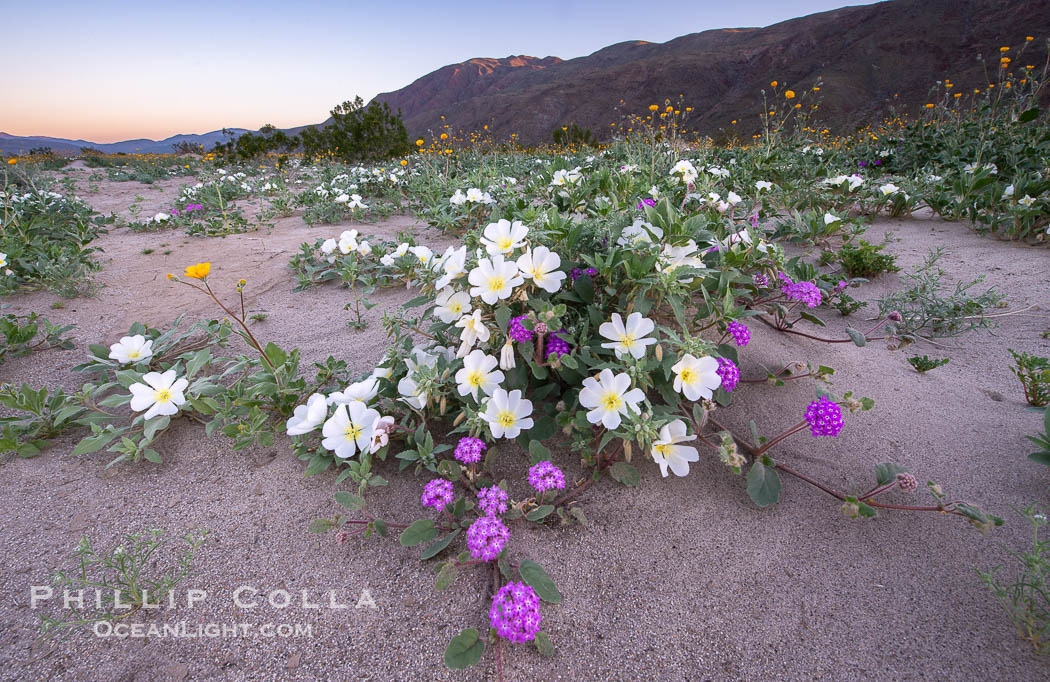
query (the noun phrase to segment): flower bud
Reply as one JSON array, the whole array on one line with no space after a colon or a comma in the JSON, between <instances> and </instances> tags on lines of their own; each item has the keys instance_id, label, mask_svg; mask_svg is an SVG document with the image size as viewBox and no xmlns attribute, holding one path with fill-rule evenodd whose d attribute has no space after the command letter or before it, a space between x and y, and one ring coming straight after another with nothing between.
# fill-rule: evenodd
<instances>
[{"instance_id":1,"label":"flower bud","mask_svg":"<svg viewBox=\"0 0 1050 682\"><path fill-rule=\"evenodd\" d=\"M453 427L458 426L466 417L466 412L461 412L455 419L453 423Z\"/></svg>"},{"instance_id":2,"label":"flower bud","mask_svg":"<svg viewBox=\"0 0 1050 682\"><path fill-rule=\"evenodd\" d=\"M901 489L910 492L917 490L918 484L917 480L911 473L902 473L897 475L897 482Z\"/></svg>"},{"instance_id":3,"label":"flower bud","mask_svg":"<svg viewBox=\"0 0 1050 682\"><path fill-rule=\"evenodd\" d=\"M892 311L887 315L887 319L894 322L902 322L903 320L902 314L898 311Z\"/></svg>"},{"instance_id":4,"label":"flower bud","mask_svg":"<svg viewBox=\"0 0 1050 682\"><path fill-rule=\"evenodd\" d=\"M848 518L853 519L857 519L859 516L859 507L857 504L850 502L845 502L841 508L842 513Z\"/></svg>"},{"instance_id":5,"label":"flower bud","mask_svg":"<svg viewBox=\"0 0 1050 682\"><path fill-rule=\"evenodd\" d=\"M534 332L537 334L544 334L548 333L549 329L546 323L542 322L536 322L534 326Z\"/></svg>"},{"instance_id":6,"label":"flower bud","mask_svg":"<svg viewBox=\"0 0 1050 682\"><path fill-rule=\"evenodd\" d=\"M447 398L443 396L439 404L439 414L443 416L445 415L447 408Z\"/></svg>"},{"instance_id":7,"label":"flower bud","mask_svg":"<svg viewBox=\"0 0 1050 682\"><path fill-rule=\"evenodd\" d=\"M513 346L509 338L508 338L501 351L499 367L503 370L511 370L516 366Z\"/></svg>"},{"instance_id":8,"label":"flower bud","mask_svg":"<svg viewBox=\"0 0 1050 682\"><path fill-rule=\"evenodd\" d=\"M632 457L632 442L628 441L624 443L624 456L626 462L630 462Z\"/></svg>"},{"instance_id":9,"label":"flower bud","mask_svg":"<svg viewBox=\"0 0 1050 682\"><path fill-rule=\"evenodd\" d=\"M662 362L663 355L662 344L656 344L654 354L657 362Z\"/></svg>"}]
</instances>

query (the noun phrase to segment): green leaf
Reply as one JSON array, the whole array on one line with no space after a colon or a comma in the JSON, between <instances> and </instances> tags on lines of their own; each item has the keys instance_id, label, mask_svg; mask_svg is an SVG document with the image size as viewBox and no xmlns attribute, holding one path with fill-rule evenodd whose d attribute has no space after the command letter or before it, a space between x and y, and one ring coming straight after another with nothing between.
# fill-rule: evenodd
<instances>
[{"instance_id":1,"label":"green leaf","mask_svg":"<svg viewBox=\"0 0 1050 682\"><path fill-rule=\"evenodd\" d=\"M480 638L477 629L469 628L463 630L451 640L444 654L444 660L447 667L451 669L464 669L474 665L480 661L485 649L485 642Z\"/></svg>"},{"instance_id":2,"label":"green leaf","mask_svg":"<svg viewBox=\"0 0 1050 682\"><path fill-rule=\"evenodd\" d=\"M908 469L902 466L892 462L877 464L875 470L877 481L877 485L882 486L887 484L896 479L897 475L903 473L909 473Z\"/></svg>"},{"instance_id":3,"label":"green leaf","mask_svg":"<svg viewBox=\"0 0 1050 682\"><path fill-rule=\"evenodd\" d=\"M458 574L454 561L450 560L442 565L435 583L435 589L439 591L446 589L454 582Z\"/></svg>"},{"instance_id":4,"label":"green leaf","mask_svg":"<svg viewBox=\"0 0 1050 682\"><path fill-rule=\"evenodd\" d=\"M315 519L310 522L308 526L308 530L310 533L321 534L328 532L334 525L330 519L324 518Z\"/></svg>"},{"instance_id":5,"label":"green leaf","mask_svg":"<svg viewBox=\"0 0 1050 682\"><path fill-rule=\"evenodd\" d=\"M638 487L640 479L637 469L632 465L625 462L616 462L610 468L610 474L613 479L624 485L631 487Z\"/></svg>"},{"instance_id":6,"label":"green leaf","mask_svg":"<svg viewBox=\"0 0 1050 682\"><path fill-rule=\"evenodd\" d=\"M102 432L102 433L84 438L77 445L72 452L72 456L77 456L97 452L110 443L113 439L117 437L118 432Z\"/></svg>"},{"instance_id":7,"label":"green leaf","mask_svg":"<svg viewBox=\"0 0 1050 682\"><path fill-rule=\"evenodd\" d=\"M535 420L534 425L528 432L529 438L533 440L543 441L549 439L556 433L558 428L556 422L550 416L542 416Z\"/></svg>"},{"instance_id":8,"label":"green leaf","mask_svg":"<svg viewBox=\"0 0 1050 682\"><path fill-rule=\"evenodd\" d=\"M151 442L158 432L166 428L170 423L170 418L166 415L164 416L155 417L145 422L143 430L143 436L147 442Z\"/></svg>"},{"instance_id":9,"label":"green leaf","mask_svg":"<svg viewBox=\"0 0 1050 682\"><path fill-rule=\"evenodd\" d=\"M210 361L211 357L211 352L210 348L204 348L196 353L187 363L186 368L186 378L190 381L200 369Z\"/></svg>"},{"instance_id":10,"label":"green leaf","mask_svg":"<svg viewBox=\"0 0 1050 682\"><path fill-rule=\"evenodd\" d=\"M437 472L444 477L454 481L460 477L460 467L457 461L445 459L447 460L442 460L438 463Z\"/></svg>"},{"instance_id":11,"label":"green leaf","mask_svg":"<svg viewBox=\"0 0 1050 682\"><path fill-rule=\"evenodd\" d=\"M314 455L310 460L308 465L304 473L304 476L309 477L323 472L328 469L332 462L333 461L331 457L320 455Z\"/></svg>"},{"instance_id":12,"label":"green leaf","mask_svg":"<svg viewBox=\"0 0 1050 682\"><path fill-rule=\"evenodd\" d=\"M572 506L569 510L571 515L582 525L588 525L588 521L586 516L582 508L578 506Z\"/></svg>"},{"instance_id":13,"label":"green leaf","mask_svg":"<svg viewBox=\"0 0 1050 682\"><path fill-rule=\"evenodd\" d=\"M542 632L538 632L535 636L534 643L540 654L544 657L549 658L554 656L555 652L554 647L546 633Z\"/></svg>"},{"instance_id":14,"label":"green leaf","mask_svg":"<svg viewBox=\"0 0 1050 682\"><path fill-rule=\"evenodd\" d=\"M757 506L764 507L776 503L779 499L781 485L778 474L772 466L767 466L760 460L756 460L747 474L747 492Z\"/></svg>"},{"instance_id":15,"label":"green leaf","mask_svg":"<svg viewBox=\"0 0 1050 682\"><path fill-rule=\"evenodd\" d=\"M503 334L507 334L508 330L509 320L511 316L511 311L507 306L503 305L496 309L494 316L500 330Z\"/></svg>"},{"instance_id":16,"label":"green leaf","mask_svg":"<svg viewBox=\"0 0 1050 682\"><path fill-rule=\"evenodd\" d=\"M1043 451L1032 453L1027 456L1028 460L1048 466L1050 466L1050 450Z\"/></svg>"},{"instance_id":17,"label":"green leaf","mask_svg":"<svg viewBox=\"0 0 1050 682\"><path fill-rule=\"evenodd\" d=\"M281 367L287 359L287 353L273 342L269 342L265 348L265 356L273 363L274 367Z\"/></svg>"},{"instance_id":18,"label":"green leaf","mask_svg":"<svg viewBox=\"0 0 1050 682\"><path fill-rule=\"evenodd\" d=\"M542 505L531 511L525 515L525 518L530 521L538 521L550 515L555 509L553 505Z\"/></svg>"},{"instance_id":19,"label":"green leaf","mask_svg":"<svg viewBox=\"0 0 1050 682\"><path fill-rule=\"evenodd\" d=\"M531 464L536 464L543 461L550 461L551 457L550 450L537 440L532 440L529 444L529 449Z\"/></svg>"},{"instance_id":20,"label":"green leaf","mask_svg":"<svg viewBox=\"0 0 1050 682\"><path fill-rule=\"evenodd\" d=\"M448 535L425 548L421 556L421 560L426 560L431 558L443 551L460 532L462 529L457 528Z\"/></svg>"},{"instance_id":21,"label":"green leaf","mask_svg":"<svg viewBox=\"0 0 1050 682\"><path fill-rule=\"evenodd\" d=\"M1021 113L1018 117L1018 123L1026 123L1030 122L1034 120L1038 117L1040 112L1038 107L1034 107L1027 110Z\"/></svg>"},{"instance_id":22,"label":"green leaf","mask_svg":"<svg viewBox=\"0 0 1050 682\"><path fill-rule=\"evenodd\" d=\"M534 589L536 593L541 599L550 603L560 603L562 596L555 584L543 568L538 564L530 560L526 559L521 562L519 573L523 581Z\"/></svg>"},{"instance_id":23,"label":"green leaf","mask_svg":"<svg viewBox=\"0 0 1050 682\"><path fill-rule=\"evenodd\" d=\"M863 347L866 345L867 341L863 333L851 327L846 327L846 332L850 339L859 347Z\"/></svg>"},{"instance_id":24,"label":"green leaf","mask_svg":"<svg viewBox=\"0 0 1050 682\"><path fill-rule=\"evenodd\" d=\"M146 448L143 452L143 457L148 461L152 463L158 464L162 464L162 459L160 455L155 450L150 448Z\"/></svg>"},{"instance_id":25,"label":"green leaf","mask_svg":"<svg viewBox=\"0 0 1050 682\"><path fill-rule=\"evenodd\" d=\"M345 491L336 491L334 495L335 500L344 507L352 511L358 511L364 508L366 504L365 499L358 495Z\"/></svg>"},{"instance_id":26,"label":"green leaf","mask_svg":"<svg viewBox=\"0 0 1050 682\"><path fill-rule=\"evenodd\" d=\"M593 279L588 275L579 276L573 285L574 292L587 304L593 303L595 294Z\"/></svg>"},{"instance_id":27,"label":"green leaf","mask_svg":"<svg viewBox=\"0 0 1050 682\"><path fill-rule=\"evenodd\" d=\"M434 521L427 519L422 519L414 522L403 531L400 536L399 541L402 546L409 547L415 546L433 539L438 535L438 531L434 526Z\"/></svg>"}]
</instances>

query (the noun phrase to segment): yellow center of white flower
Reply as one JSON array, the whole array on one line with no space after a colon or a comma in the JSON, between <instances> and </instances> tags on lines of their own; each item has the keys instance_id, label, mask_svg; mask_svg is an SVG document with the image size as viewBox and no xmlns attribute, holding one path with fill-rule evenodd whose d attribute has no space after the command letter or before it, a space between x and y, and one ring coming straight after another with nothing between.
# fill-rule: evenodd
<instances>
[{"instance_id":1,"label":"yellow center of white flower","mask_svg":"<svg viewBox=\"0 0 1050 682\"><path fill-rule=\"evenodd\" d=\"M137 359L140 357L141 353L137 350L130 350L132 351L128 351L127 355L128 359Z\"/></svg>"},{"instance_id":2,"label":"yellow center of white flower","mask_svg":"<svg viewBox=\"0 0 1050 682\"><path fill-rule=\"evenodd\" d=\"M502 290L506 284L506 280L502 277L494 277L489 280L488 285L489 290L493 292L497 292Z\"/></svg>"},{"instance_id":3,"label":"yellow center of white flower","mask_svg":"<svg viewBox=\"0 0 1050 682\"><path fill-rule=\"evenodd\" d=\"M635 336L630 334L625 334L620 337L620 342L625 348L629 350L635 346L637 341Z\"/></svg>"},{"instance_id":4,"label":"yellow center of white flower","mask_svg":"<svg viewBox=\"0 0 1050 682\"><path fill-rule=\"evenodd\" d=\"M508 236L503 236L498 240L497 244L502 251L510 250L513 245L513 240Z\"/></svg>"},{"instance_id":5,"label":"yellow center of white flower","mask_svg":"<svg viewBox=\"0 0 1050 682\"><path fill-rule=\"evenodd\" d=\"M499 413L497 417L496 422L505 429L514 425L517 419L516 415L512 412L508 410L504 410Z\"/></svg>"},{"instance_id":6,"label":"yellow center of white flower","mask_svg":"<svg viewBox=\"0 0 1050 682\"><path fill-rule=\"evenodd\" d=\"M534 281L539 284L544 277L546 273L537 267L534 266L530 273Z\"/></svg>"},{"instance_id":7,"label":"yellow center of white flower","mask_svg":"<svg viewBox=\"0 0 1050 682\"><path fill-rule=\"evenodd\" d=\"M687 367L682 370L680 374L681 381L685 384L691 384L695 382L697 377L693 369Z\"/></svg>"},{"instance_id":8,"label":"yellow center of white flower","mask_svg":"<svg viewBox=\"0 0 1050 682\"><path fill-rule=\"evenodd\" d=\"M624 402L620 395L611 391L605 393L600 400L599 403L602 408L607 411L619 411L624 406Z\"/></svg>"},{"instance_id":9,"label":"yellow center of white flower","mask_svg":"<svg viewBox=\"0 0 1050 682\"><path fill-rule=\"evenodd\" d=\"M161 404L166 404L171 402L172 396L170 389L158 389L154 391L154 402Z\"/></svg>"},{"instance_id":10,"label":"yellow center of white flower","mask_svg":"<svg viewBox=\"0 0 1050 682\"><path fill-rule=\"evenodd\" d=\"M659 444L654 444L653 448L654 452L667 459L671 454L672 450L672 445L668 443L661 444L657 443Z\"/></svg>"},{"instance_id":11,"label":"yellow center of white flower","mask_svg":"<svg viewBox=\"0 0 1050 682\"><path fill-rule=\"evenodd\" d=\"M470 386L479 387L483 381L484 377L483 373L479 370L474 370L469 373L467 382Z\"/></svg>"},{"instance_id":12,"label":"yellow center of white flower","mask_svg":"<svg viewBox=\"0 0 1050 682\"><path fill-rule=\"evenodd\" d=\"M351 441L356 441L359 436L362 432L363 428L352 423L348 423L345 429L344 433L346 440Z\"/></svg>"}]
</instances>

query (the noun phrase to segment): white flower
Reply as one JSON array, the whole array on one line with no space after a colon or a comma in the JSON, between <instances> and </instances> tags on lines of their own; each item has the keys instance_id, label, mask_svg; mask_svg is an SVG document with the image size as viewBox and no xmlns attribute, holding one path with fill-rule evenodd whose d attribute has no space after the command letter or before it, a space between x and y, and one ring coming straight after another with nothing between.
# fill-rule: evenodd
<instances>
[{"instance_id":1,"label":"white flower","mask_svg":"<svg viewBox=\"0 0 1050 682\"><path fill-rule=\"evenodd\" d=\"M395 263L397 259L405 255L410 247L408 243L401 243L394 251L385 255L380 258L380 262L384 265L389 267Z\"/></svg>"},{"instance_id":2,"label":"white flower","mask_svg":"<svg viewBox=\"0 0 1050 682\"><path fill-rule=\"evenodd\" d=\"M654 184L649 191L650 196L654 199L660 199L660 192L658 188Z\"/></svg>"},{"instance_id":3,"label":"white flower","mask_svg":"<svg viewBox=\"0 0 1050 682\"><path fill-rule=\"evenodd\" d=\"M535 423L531 417L533 406L531 401L522 399L522 390L515 390L508 392L501 388L496 388L485 404L485 409L480 415L489 425L493 438L516 438L522 431L531 429Z\"/></svg>"},{"instance_id":4,"label":"white flower","mask_svg":"<svg viewBox=\"0 0 1050 682\"><path fill-rule=\"evenodd\" d=\"M363 209L368 209L367 205L362 203L362 198L359 194L354 194L350 196L350 201L347 208L356 209L358 208Z\"/></svg>"},{"instance_id":5,"label":"white flower","mask_svg":"<svg viewBox=\"0 0 1050 682\"><path fill-rule=\"evenodd\" d=\"M655 329L654 321L643 317L641 313L635 312L630 314L625 325L619 313L614 313L610 322L606 322L600 325L599 330L600 335L612 341L602 344L602 348L613 349L617 358L621 358L627 352L636 359L640 359L645 355L647 346L656 343L656 339L646 337Z\"/></svg>"},{"instance_id":6,"label":"white flower","mask_svg":"<svg viewBox=\"0 0 1050 682\"><path fill-rule=\"evenodd\" d=\"M470 393L477 402L479 389L486 395L491 395L504 378L504 374L496 368L498 362L496 358L486 354L480 350L474 350L464 358L464 367L455 373L455 378L459 395L464 396Z\"/></svg>"},{"instance_id":7,"label":"white flower","mask_svg":"<svg viewBox=\"0 0 1050 682\"><path fill-rule=\"evenodd\" d=\"M597 380L592 377L585 378L579 397L580 404L590 410L587 414L588 421L593 424L601 422L608 430L615 430L621 423L621 415L626 415L628 408L635 412L639 412L638 405L645 397L644 392L637 388L629 390L631 383L630 377L624 372L614 376L610 368L602 369Z\"/></svg>"},{"instance_id":8,"label":"white flower","mask_svg":"<svg viewBox=\"0 0 1050 682\"><path fill-rule=\"evenodd\" d=\"M398 384L398 391L405 403L417 409L422 409L427 401L427 394L418 384L414 378L410 375L401 379Z\"/></svg>"},{"instance_id":9,"label":"white flower","mask_svg":"<svg viewBox=\"0 0 1050 682\"><path fill-rule=\"evenodd\" d=\"M521 221L511 221L502 219L495 223L491 223L487 225L480 240L481 244L484 245L489 255L494 256L498 254L508 254L515 249L523 247L525 237L528 232L528 227L524 226Z\"/></svg>"},{"instance_id":10,"label":"white flower","mask_svg":"<svg viewBox=\"0 0 1050 682\"><path fill-rule=\"evenodd\" d=\"M461 190L457 189L454 194L449 200L451 205L459 206L466 202L467 198Z\"/></svg>"},{"instance_id":11,"label":"white flower","mask_svg":"<svg viewBox=\"0 0 1050 682\"><path fill-rule=\"evenodd\" d=\"M335 259L334 252L338 245L335 239L329 238L322 243L321 250L322 253L327 256L330 263L334 263Z\"/></svg>"},{"instance_id":12,"label":"white flower","mask_svg":"<svg viewBox=\"0 0 1050 682\"><path fill-rule=\"evenodd\" d=\"M1018 203L1026 207L1030 207L1035 203L1035 199L1030 196L1027 193L1023 198L1018 200Z\"/></svg>"},{"instance_id":13,"label":"white flower","mask_svg":"<svg viewBox=\"0 0 1050 682\"><path fill-rule=\"evenodd\" d=\"M722 381L721 377L717 372L719 366L717 361L714 357L708 356L697 358L690 354L686 354L679 362L672 366L672 371L676 374L673 385L676 391L684 394L687 399L694 401L711 398L714 390L720 386Z\"/></svg>"},{"instance_id":14,"label":"white flower","mask_svg":"<svg viewBox=\"0 0 1050 682\"><path fill-rule=\"evenodd\" d=\"M366 257L372 253L372 249L368 241L364 240L358 244L357 252L362 256Z\"/></svg>"},{"instance_id":15,"label":"white flower","mask_svg":"<svg viewBox=\"0 0 1050 682\"><path fill-rule=\"evenodd\" d=\"M146 360L152 356L152 340L147 340L141 335L135 335L122 337L119 342L110 346L109 358L115 360L121 364L136 363ZM0 267L4 267L5 263L0 263Z\"/></svg>"},{"instance_id":16,"label":"white flower","mask_svg":"<svg viewBox=\"0 0 1050 682\"><path fill-rule=\"evenodd\" d=\"M0 268L6 267L7 265L7 254L2 252L0 252Z\"/></svg>"},{"instance_id":17,"label":"white flower","mask_svg":"<svg viewBox=\"0 0 1050 682\"><path fill-rule=\"evenodd\" d=\"M529 250L517 259L517 265L522 277L530 279L539 287L550 293L556 293L561 287L566 275L558 269L561 263L560 255L551 251L545 246L539 246Z\"/></svg>"},{"instance_id":18,"label":"white flower","mask_svg":"<svg viewBox=\"0 0 1050 682\"><path fill-rule=\"evenodd\" d=\"M662 239L664 234L661 228L639 218L635 220L633 224L624 228L616 244L622 246L637 246L643 244L652 243L653 241Z\"/></svg>"},{"instance_id":19,"label":"white flower","mask_svg":"<svg viewBox=\"0 0 1050 682\"><path fill-rule=\"evenodd\" d=\"M342 204L347 203L350 199L349 195L344 193L336 197L335 203Z\"/></svg>"},{"instance_id":20,"label":"white flower","mask_svg":"<svg viewBox=\"0 0 1050 682\"><path fill-rule=\"evenodd\" d=\"M341 252L345 255L357 249L358 245L356 239L358 235L358 230L349 230L343 232L340 236L338 246Z\"/></svg>"},{"instance_id":21,"label":"white flower","mask_svg":"<svg viewBox=\"0 0 1050 682\"><path fill-rule=\"evenodd\" d=\"M489 204L495 203L489 193L483 192L477 188L471 188L466 192L465 200L476 203Z\"/></svg>"},{"instance_id":22,"label":"white flower","mask_svg":"<svg viewBox=\"0 0 1050 682\"><path fill-rule=\"evenodd\" d=\"M678 177L683 184L692 184L698 176L698 172L691 162L687 160L679 160L671 170L670 174Z\"/></svg>"},{"instance_id":23,"label":"white flower","mask_svg":"<svg viewBox=\"0 0 1050 682\"><path fill-rule=\"evenodd\" d=\"M503 370L509 370L514 369L516 365L513 345L508 337L508 339L501 350L499 366Z\"/></svg>"},{"instance_id":24,"label":"white flower","mask_svg":"<svg viewBox=\"0 0 1050 682\"><path fill-rule=\"evenodd\" d=\"M727 169L715 166L707 167L707 172L717 177L729 177L730 173Z\"/></svg>"},{"instance_id":25,"label":"white flower","mask_svg":"<svg viewBox=\"0 0 1050 682\"><path fill-rule=\"evenodd\" d=\"M146 410L144 419L148 420L157 415L171 416L177 413L179 408L186 400L183 392L189 384L185 378L176 379L176 374L174 370L168 370L162 374L155 372L149 372L143 376L144 383L133 383L129 388L132 394L130 408L136 412Z\"/></svg>"},{"instance_id":26,"label":"white flower","mask_svg":"<svg viewBox=\"0 0 1050 682\"><path fill-rule=\"evenodd\" d=\"M662 251L660 259L657 263L656 268L659 272L670 273L680 267L691 267L699 269L707 268L705 264L700 257L692 255L697 251L698 246L694 240L690 239L686 244L677 246L665 245ZM691 277L679 277L679 282L690 283L695 279Z\"/></svg>"},{"instance_id":27,"label":"white flower","mask_svg":"<svg viewBox=\"0 0 1050 682\"><path fill-rule=\"evenodd\" d=\"M451 281L458 278L466 273L465 267L466 255L466 247L462 245L459 249L455 249L451 246L446 249L440 260L440 266L444 273L435 284L435 289L440 290L447 286Z\"/></svg>"},{"instance_id":28,"label":"white flower","mask_svg":"<svg viewBox=\"0 0 1050 682\"><path fill-rule=\"evenodd\" d=\"M471 313L463 316L456 322L456 326L462 328L460 339L466 348L470 348L479 340L483 342L487 341L490 337L490 332L481 319L482 313L481 309L476 309Z\"/></svg>"},{"instance_id":29,"label":"white flower","mask_svg":"<svg viewBox=\"0 0 1050 682\"><path fill-rule=\"evenodd\" d=\"M348 404L353 401L361 401L367 403L373 399L377 394L379 389L379 379L375 376L371 376L361 381L350 384L346 389L329 394L327 398L327 404Z\"/></svg>"},{"instance_id":30,"label":"white flower","mask_svg":"<svg viewBox=\"0 0 1050 682\"><path fill-rule=\"evenodd\" d=\"M412 247L410 250L418 259L421 265L428 265L433 255L433 251L428 247L420 245Z\"/></svg>"},{"instance_id":31,"label":"white flower","mask_svg":"<svg viewBox=\"0 0 1050 682\"><path fill-rule=\"evenodd\" d=\"M170 218L170 214L164 213L158 213L154 216L153 220L157 222L165 222Z\"/></svg>"},{"instance_id":32,"label":"white flower","mask_svg":"<svg viewBox=\"0 0 1050 682\"><path fill-rule=\"evenodd\" d=\"M292 436L302 435L311 432L324 422L327 416L327 410L328 404L324 395L320 393L314 393L309 398L306 404L295 407L292 417L288 419L286 425L287 435Z\"/></svg>"},{"instance_id":33,"label":"white flower","mask_svg":"<svg viewBox=\"0 0 1050 682\"><path fill-rule=\"evenodd\" d=\"M390 379L392 375L392 368L380 366L374 369L371 376L378 379Z\"/></svg>"},{"instance_id":34,"label":"white flower","mask_svg":"<svg viewBox=\"0 0 1050 682\"><path fill-rule=\"evenodd\" d=\"M899 187L898 187L892 183L886 183L879 188L884 196L888 196L895 193L899 191Z\"/></svg>"},{"instance_id":35,"label":"white flower","mask_svg":"<svg viewBox=\"0 0 1050 682\"><path fill-rule=\"evenodd\" d=\"M389 443L389 432L395 421L394 417L390 416L381 416L373 423L373 434L369 452L374 454Z\"/></svg>"},{"instance_id":36,"label":"white flower","mask_svg":"<svg viewBox=\"0 0 1050 682\"><path fill-rule=\"evenodd\" d=\"M764 190L771 190L773 186L773 183L769 181L763 181L759 180L761 181L756 181L755 185L756 189L760 192Z\"/></svg>"},{"instance_id":37,"label":"white flower","mask_svg":"<svg viewBox=\"0 0 1050 682\"><path fill-rule=\"evenodd\" d=\"M660 439L653 443L652 456L654 460L659 466L663 477L668 477L668 468L677 476L686 476L689 472L689 462L695 462L699 460L698 450L694 447L678 445L678 443L696 440L696 435L688 436L686 424L681 420L676 420L663 426L659 434Z\"/></svg>"},{"instance_id":38,"label":"white flower","mask_svg":"<svg viewBox=\"0 0 1050 682\"><path fill-rule=\"evenodd\" d=\"M1014 185L1010 183L1005 189L1002 195L1002 199L1006 200L1014 195L1015 189Z\"/></svg>"},{"instance_id":39,"label":"white flower","mask_svg":"<svg viewBox=\"0 0 1050 682\"><path fill-rule=\"evenodd\" d=\"M322 446L343 460L355 455L359 450L363 452L371 448L375 425L380 416L377 411L369 408L361 401L353 401L348 404L338 406L333 416L326 421L322 428Z\"/></svg>"},{"instance_id":40,"label":"white flower","mask_svg":"<svg viewBox=\"0 0 1050 682\"><path fill-rule=\"evenodd\" d=\"M829 212L825 212L824 221L827 226L842 219L838 217Z\"/></svg>"},{"instance_id":41,"label":"white flower","mask_svg":"<svg viewBox=\"0 0 1050 682\"><path fill-rule=\"evenodd\" d=\"M470 296L465 292L454 292L450 289L442 289L438 294L436 301L436 306L434 313L443 323L450 324L460 319L470 309Z\"/></svg>"},{"instance_id":42,"label":"white flower","mask_svg":"<svg viewBox=\"0 0 1050 682\"><path fill-rule=\"evenodd\" d=\"M730 206L734 206L742 201L742 197L731 190L728 194L726 201Z\"/></svg>"},{"instance_id":43,"label":"white flower","mask_svg":"<svg viewBox=\"0 0 1050 682\"><path fill-rule=\"evenodd\" d=\"M479 261L478 265L468 274L468 281L472 286L469 294L473 297L479 297L486 303L490 305L495 304L497 300L509 298L513 292L513 288L522 284L524 280L519 273L517 265L514 261L506 262L502 255L494 255L491 260L486 258Z\"/></svg>"}]
</instances>

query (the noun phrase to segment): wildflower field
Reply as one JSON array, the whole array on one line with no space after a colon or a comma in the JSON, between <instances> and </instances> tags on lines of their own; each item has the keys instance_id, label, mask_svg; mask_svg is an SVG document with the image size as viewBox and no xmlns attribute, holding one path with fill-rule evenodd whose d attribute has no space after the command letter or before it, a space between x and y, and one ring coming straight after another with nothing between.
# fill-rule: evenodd
<instances>
[{"instance_id":1,"label":"wildflower field","mask_svg":"<svg viewBox=\"0 0 1050 682\"><path fill-rule=\"evenodd\" d=\"M925 111L836 137L810 120L820 85L772 83L756 136L715 141L681 135L693 107L669 99L621 122L607 144L562 135L556 147L536 149L440 130L414 143L415 151L365 166L300 154L8 159L5 163L0 234L0 446L6 570L1 574L4 678L463 679L1042 679L1050 616L1042 543L1050 445L1046 442L1050 341L1050 127L1040 101L1046 65L1018 70L1003 61L996 88L960 96L942 82ZM310 629L269 636L139 637L117 626L244 624L257 629L273 622ZM105 596L74 608L27 586L102 590ZM210 595L187 604L188 589Z\"/></svg>"}]
</instances>

